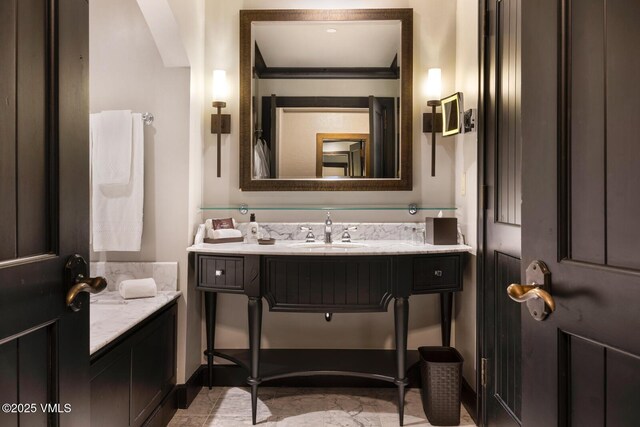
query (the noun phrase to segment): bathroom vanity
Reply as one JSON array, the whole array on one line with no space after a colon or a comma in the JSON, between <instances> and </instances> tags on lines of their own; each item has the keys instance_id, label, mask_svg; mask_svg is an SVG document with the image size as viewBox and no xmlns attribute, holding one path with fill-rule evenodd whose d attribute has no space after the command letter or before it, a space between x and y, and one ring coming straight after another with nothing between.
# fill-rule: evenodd
<instances>
[{"instance_id":1,"label":"bathroom vanity","mask_svg":"<svg viewBox=\"0 0 640 427\"><path fill-rule=\"evenodd\" d=\"M182 294L178 291L160 291L156 297L128 300L123 300L117 292L104 292L91 298L90 309L90 382L91 426L113 427L152 425L166 425L175 411L171 393L176 383L177 299Z\"/></svg>"},{"instance_id":2,"label":"bathroom vanity","mask_svg":"<svg viewBox=\"0 0 640 427\"><path fill-rule=\"evenodd\" d=\"M258 385L266 381L297 376L330 375L356 376L391 382L398 386L398 406L401 426L403 421L404 390L408 383L406 362L409 302L411 295L440 293L442 345L450 345L453 293L462 290L462 274L465 254L470 248L464 245L441 246L417 245L402 241L368 241L360 243L338 243L331 244L278 241L272 246L239 243L225 244L198 244L187 249L191 252L190 263L197 290L205 292L208 373L211 386L213 357L222 357L247 368L249 375L247 382L251 387L253 421L255 425ZM395 350L388 350L381 360L372 362L373 369L356 365L351 367L330 358L323 360L311 357L305 360L281 354L285 361L279 364L270 363L268 368L261 366L260 351L263 297L270 311L305 313L325 313L329 320L332 313L351 313L384 312L393 300L395 331ZM216 299L217 293L246 294L248 305L249 350L245 355L218 353L214 349Z\"/></svg>"}]
</instances>

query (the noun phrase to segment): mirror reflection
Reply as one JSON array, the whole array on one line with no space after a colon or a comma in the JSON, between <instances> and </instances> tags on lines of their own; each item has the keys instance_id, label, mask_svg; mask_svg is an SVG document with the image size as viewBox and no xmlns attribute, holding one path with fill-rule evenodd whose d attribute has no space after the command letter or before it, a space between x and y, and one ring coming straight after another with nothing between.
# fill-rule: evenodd
<instances>
[{"instance_id":1,"label":"mirror reflection","mask_svg":"<svg viewBox=\"0 0 640 427\"><path fill-rule=\"evenodd\" d=\"M252 91L253 147L252 153L253 179L285 179L346 180L376 178L396 179L400 177L400 112L401 22L397 20L379 20L375 21L260 21L251 23L253 80Z\"/></svg>"}]
</instances>

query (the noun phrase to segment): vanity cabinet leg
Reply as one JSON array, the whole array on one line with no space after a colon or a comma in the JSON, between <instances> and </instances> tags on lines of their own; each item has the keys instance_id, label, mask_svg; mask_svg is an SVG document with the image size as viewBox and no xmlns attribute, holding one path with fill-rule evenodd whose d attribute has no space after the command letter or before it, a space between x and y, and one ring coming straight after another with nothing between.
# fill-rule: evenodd
<instances>
[{"instance_id":1,"label":"vanity cabinet leg","mask_svg":"<svg viewBox=\"0 0 640 427\"><path fill-rule=\"evenodd\" d=\"M250 376L247 381L251 388L252 419L252 423L256 425L257 409L257 396L258 386L261 381L259 374L259 362L261 333L262 311L262 298L250 297L248 303L249 337L249 344L251 360L250 367Z\"/></svg>"},{"instance_id":2,"label":"vanity cabinet leg","mask_svg":"<svg viewBox=\"0 0 640 427\"><path fill-rule=\"evenodd\" d=\"M450 346L451 327L452 321L452 314L453 292L441 292L440 295L441 321L441 329L442 345L447 347Z\"/></svg>"},{"instance_id":3,"label":"vanity cabinet leg","mask_svg":"<svg viewBox=\"0 0 640 427\"><path fill-rule=\"evenodd\" d=\"M204 292L205 300L205 314L206 336L206 344L207 348L204 353L207 358L208 378L208 388L211 389L213 382L213 368L215 333L216 306L217 302L217 293L213 292Z\"/></svg>"},{"instance_id":4,"label":"vanity cabinet leg","mask_svg":"<svg viewBox=\"0 0 640 427\"><path fill-rule=\"evenodd\" d=\"M403 426L404 416L405 387L408 385L408 380L406 377L406 357L407 347L408 317L409 303L408 298L399 297L395 299L394 307L395 325L396 356L397 374L395 382L398 388L398 402L399 424Z\"/></svg>"}]
</instances>

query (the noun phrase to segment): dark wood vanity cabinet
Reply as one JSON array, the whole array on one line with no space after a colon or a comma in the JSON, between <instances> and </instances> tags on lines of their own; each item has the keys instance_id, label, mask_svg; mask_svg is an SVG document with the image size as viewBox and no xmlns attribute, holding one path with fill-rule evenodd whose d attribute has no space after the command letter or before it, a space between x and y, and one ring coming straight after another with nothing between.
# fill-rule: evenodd
<instances>
[{"instance_id":1,"label":"dark wood vanity cabinet","mask_svg":"<svg viewBox=\"0 0 640 427\"><path fill-rule=\"evenodd\" d=\"M262 262L262 293L269 305L270 311L327 312L354 312L385 311L392 296L392 261L389 257L365 256L336 257L330 256L315 257L305 256L264 256Z\"/></svg>"},{"instance_id":2,"label":"dark wood vanity cabinet","mask_svg":"<svg viewBox=\"0 0 640 427\"><path fill-rule=\"evenodd\" d=\"M384 253L367 255L309 254L301 255L201 253L192 253L190 277L195 277L197 289L205 292L205 312L207 347L208 383L211 388L213 381L213 356L224 358L244 367L248 372L247 384L251 387L252 415L254 425L256 421L258 387L262 382L297 376L330 375L356 376L390 382L398 387L398 402L400 426L403 422L404 404L404 389L407 385L407 342L410 295L438 293L440 298L442 344L447 347L450 342L453 293L462 289L463 252L394 255ZM333 313L385 312L393 300L395 339L395 349L382 351L384 360L373 361L373 366L384 368L374 372L362 364L350 367L337 360L334 368L331 360L322 359L322 363L310 362L319 360L315 352L302 355L303 350L296 350L296 355L287 356L288 350L277 350L281 363L268 362L272 370L262 369L260 361L260 347L262 323L262 298L268 302L269 311L308 313L326 313L326 319L330 320ZM217 293L239 293L247 296L249 347L246 357L216 352L214 346ZM299 363L291 363L291 357L295 358Z\"/></svg>"},{"instance_id":3,"label":"dark wood vanity cabinet","mask_svg":"<svg viewBox=\"0 0 640 427\"><path fill-rule=\"evenodd\" d=\"M328 312L352 312L385 311L390 300L396 295L424 294L462 291L462 264L464 253L446 253L441 254L344 256L268 255L254 255L236 256L197 254L197 286L198 290L225 293L243 293L249 296L260 296L266 299L271 311Z\"/></svg>"},{"instance_id":4,"label":"dark wood vanity cabinet","mask_svg":"<svg viewBox=\"0 0 640 427\"><path fill-rule=\"evenodd\" d=\"M164 425L169 420L158 420L165 412L157 410L176 384L176 359L177 305L175 302L149 318L113 343L95 353L91 359L90 401L91 405L91 427L110 427Z\"/></svg>"}]
</instances>

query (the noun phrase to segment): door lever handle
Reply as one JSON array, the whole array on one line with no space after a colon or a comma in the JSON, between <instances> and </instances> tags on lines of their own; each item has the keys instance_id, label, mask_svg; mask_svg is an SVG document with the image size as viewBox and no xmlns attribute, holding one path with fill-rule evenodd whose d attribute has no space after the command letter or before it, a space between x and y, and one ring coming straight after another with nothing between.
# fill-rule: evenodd
<instances>
[{"instance_id":1,"label":"door lever handle","mask_svg":"<svg viewBox=\"0 0 640 427\"><path fill-rule=\"evenodd\" d=\"M538 285L530 285L512 284L507 287L507 292L510 298L518 303L522 303L535 298L538 298L543 300L551 313L555 311L555 302L552 296Z\"/></svg>"},{"instance_id":2,"label":"door lever handle","mask_svg":"<svg viewBox=\"0 0 640 427\"><path fill-rule=\"evenodd\" d=\"M84 278L85 276L79 275L75 283L68 292L66 298L66 304L74 311L78 311L80 308L76 301L78 295L83 292L94 293L98 293L104 290L107 285L106 279L102 277Z\"/></svg>"},{"instance_id":3,"label":"door lever handle","mask_svg":"<svg viewBox=\"0 0 640 427\"><path fill-rule=\"evenodd\" d=\"M510 284L506 290L509 297L513 300L519 303L526 303L529 312L535 320L541 321L546 319L548 315L554 312L556 308L555 302L549 291L551 287L551 274L548 268L544 262L537 260L533 260L526 270L526 285L520 284Z\"/></svg>"},{"instance_id":4,"label":"door lever handle","mask_svg":"<svg viewBox=\"0 0 640 427\"><path fill-rule=\"evenodd\" d=\"M88 264L80 254L75 254L70 256L65 265L65 282L71 286L67 293L65 300L66 305L73 311L79 311L81 307L81 302L77 299L78 295L84 292L91 293L98 293L104 290L107 285L107 280L103 277L85 277L88 273Z\"/></svg>"}]
</instances>

